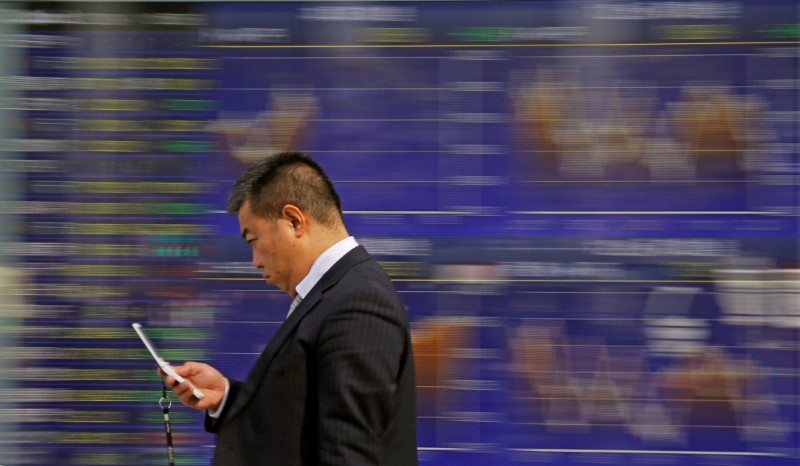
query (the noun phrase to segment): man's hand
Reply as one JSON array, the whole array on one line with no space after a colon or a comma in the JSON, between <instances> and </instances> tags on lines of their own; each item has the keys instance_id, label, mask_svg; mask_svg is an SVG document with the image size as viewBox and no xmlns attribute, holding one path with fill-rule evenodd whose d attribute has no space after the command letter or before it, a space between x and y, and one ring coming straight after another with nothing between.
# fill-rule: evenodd
<instances>
[{"instance_id":1,"label":"man's hand","mask_svg":"<svg viewBox=\"0 0 800 466\"><path fill-rule=\"evenodd\" d=\"M176 373L186 380L182 383L178 384L173 377L166 374L159 368L156 372L164 379L167 386L172 388L173 392L185 406L201 410L214 410L218 409L223 399L226 387L226 381L224 376L210 365L196 362L187 362L180 366L172 366ZM192 395L192 386L202 390L205 396L201 401Z\"/></svg>"}]
</instances>

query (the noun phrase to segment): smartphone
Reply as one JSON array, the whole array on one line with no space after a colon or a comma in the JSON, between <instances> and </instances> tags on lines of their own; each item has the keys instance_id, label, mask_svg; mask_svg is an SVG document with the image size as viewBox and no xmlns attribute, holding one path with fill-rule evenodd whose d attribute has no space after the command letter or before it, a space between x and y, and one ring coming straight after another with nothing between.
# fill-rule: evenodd
<instances>
[{"instance_id":1,"label":"smartphone","mask_svg":"<svg viewBox=\"0 0 800 466\"><path fill-rule=\"evenodd\" d=\"M171 376L179 383L183 383L185 379L176 373L169 363L169 362L160 357L156 350L156 348L145 334L140 323L132 323L133 328L163 372ZM192 387L194 396L199 399L203 399L205 395L202 391L195 387Z\"/></svg>"}]
</instances>

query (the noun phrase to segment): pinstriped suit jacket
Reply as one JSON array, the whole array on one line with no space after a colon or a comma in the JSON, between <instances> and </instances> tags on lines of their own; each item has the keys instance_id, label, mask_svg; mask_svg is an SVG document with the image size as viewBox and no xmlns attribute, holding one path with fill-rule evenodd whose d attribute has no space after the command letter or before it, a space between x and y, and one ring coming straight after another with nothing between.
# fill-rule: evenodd
<instances>
[{"instance_id":1,"label":"pinstriped suit jacket","mask_svg":"<svg viewBox=\"0 0 800 466\"><path fill-rule=\"evenodd\" d=\"M217 434L214 464L218 466L257 465L292 466L325 465L417 466L415 386L412 349L407 314L390 280L364 248L359 246L348 253L327 272L282 325L262 353L244 383L232 381L226 408L217 420L206 417L206 429Z\"/></svg>"}]
</instances>

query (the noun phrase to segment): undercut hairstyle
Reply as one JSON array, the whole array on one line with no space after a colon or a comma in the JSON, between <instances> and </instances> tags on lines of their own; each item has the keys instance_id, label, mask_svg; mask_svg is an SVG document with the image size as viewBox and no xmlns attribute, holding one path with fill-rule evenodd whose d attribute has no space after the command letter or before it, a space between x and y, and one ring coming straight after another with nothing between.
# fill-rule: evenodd
<instances>
[{"instance_id":1,"label":"undercut hairstyle","mask_svg":"<svg viewBox=\"0 0 800 466\"><path fill-rule=\"evenodd\" d=\"M284 206L290 204L309 214L321 224L330 228L343 223L341 201L331 181L318 163L303 153L299 152L280 152L260 160L246 170L235 183L228 199L226 210L233 215L237 213L248 200L253 214L270 219L275 219L279 217Z\"/></svg>"}]
</instances>

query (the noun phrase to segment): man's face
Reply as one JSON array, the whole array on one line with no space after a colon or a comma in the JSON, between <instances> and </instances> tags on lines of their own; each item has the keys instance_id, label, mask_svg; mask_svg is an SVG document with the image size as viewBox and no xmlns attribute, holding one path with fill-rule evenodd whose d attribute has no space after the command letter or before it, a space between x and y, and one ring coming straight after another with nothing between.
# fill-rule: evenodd
<instances>
[{"instance_id":1,"label":"man's face","mask_svg":"<svg viewBox=\"0 0 800 466\"><path fill-rule=\"evenodd\" d=\"M268 219L253 214L249 201L243 204L238 213L238 217L241 233L246 242L251 246L253 254L253 265L261 271L265 281L294 296L296 283L292 267L294 263L292 259L296 244L291 221L285 218Z\"/></svg>"}]
</instances>

